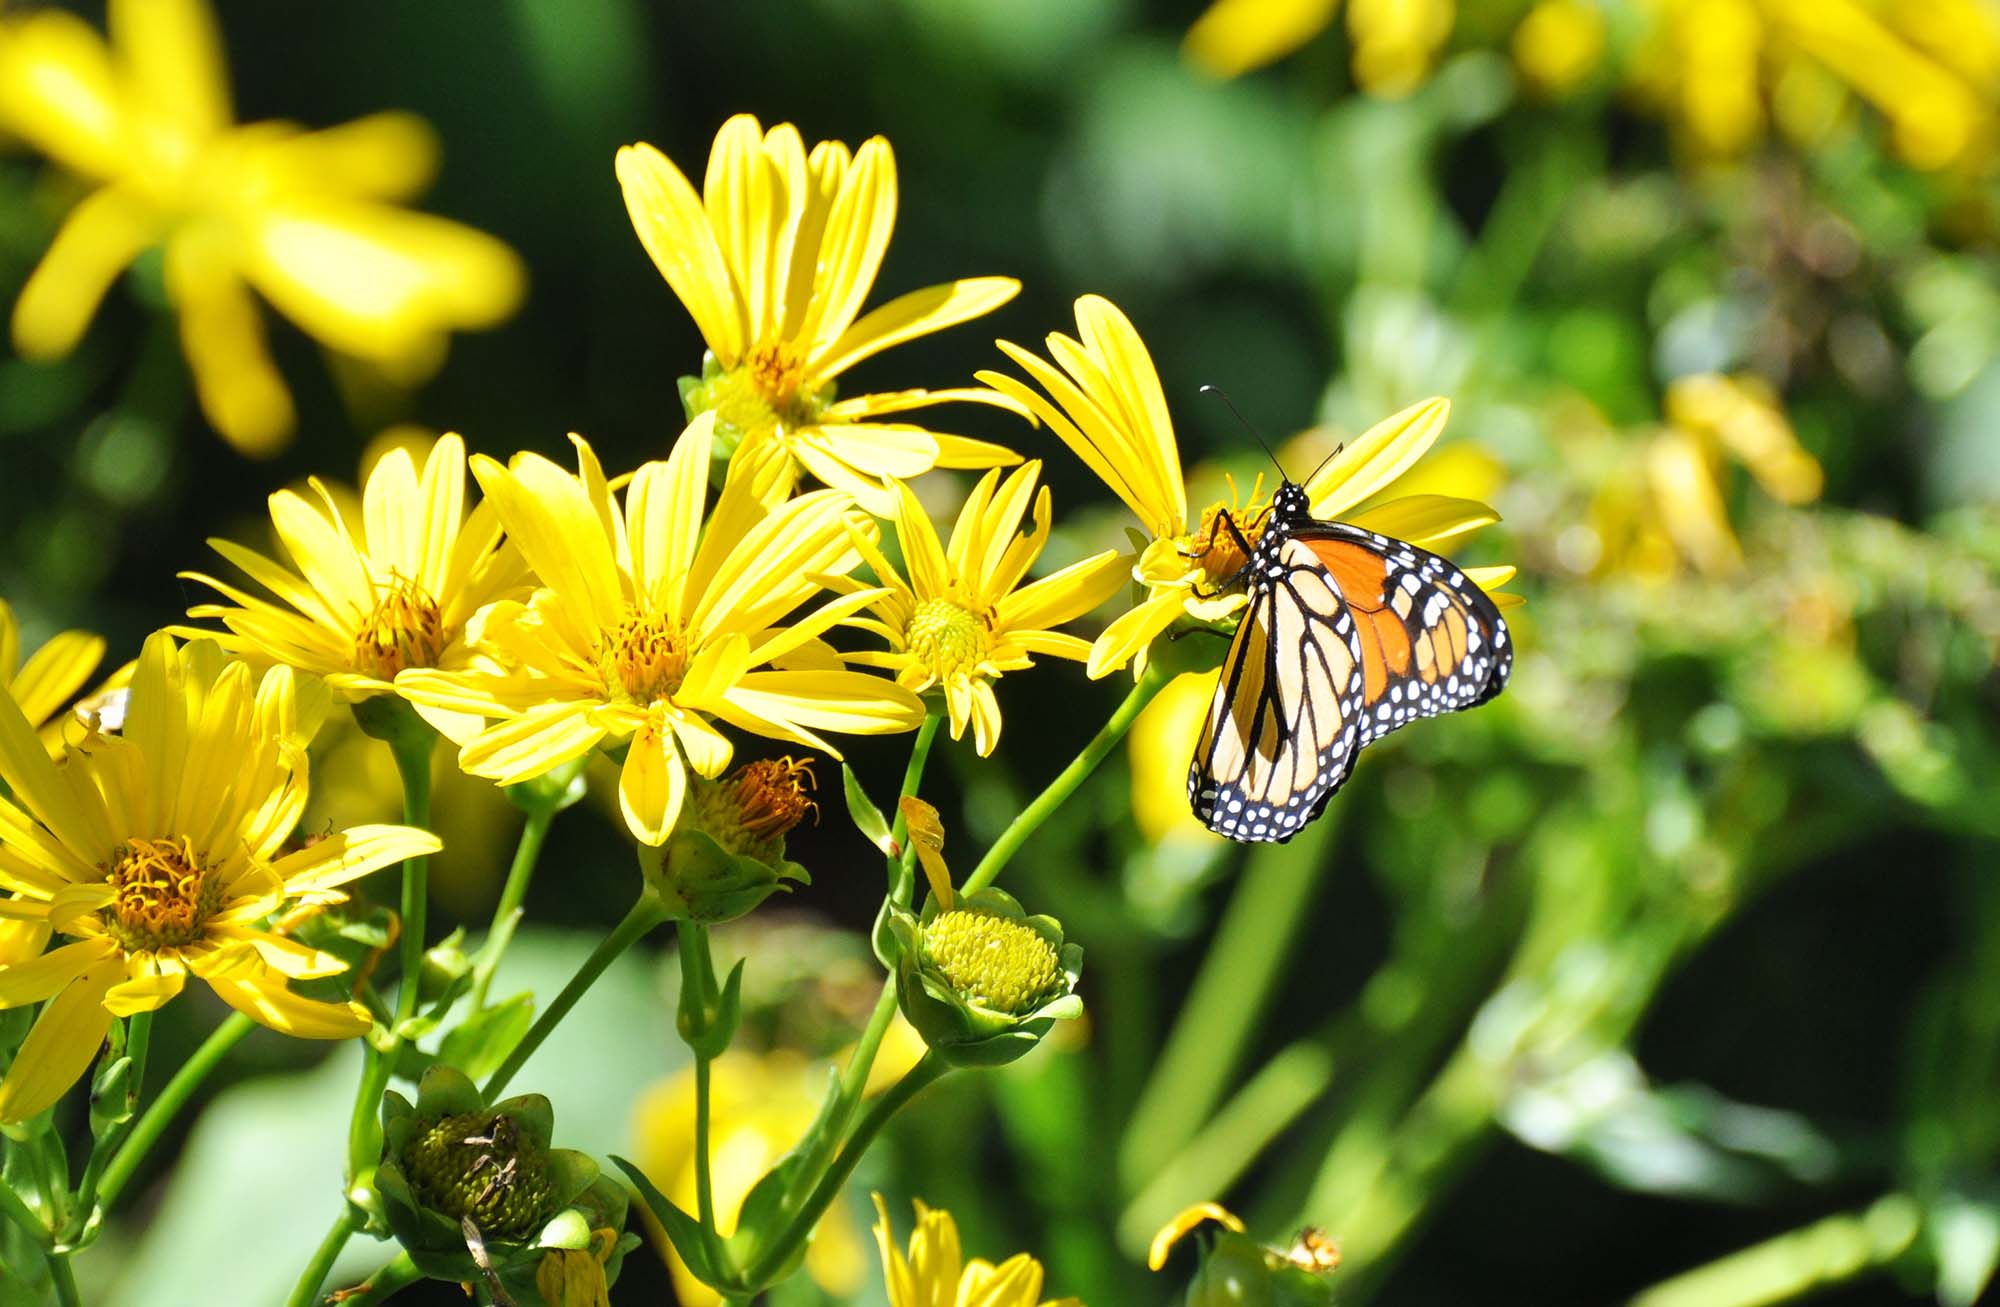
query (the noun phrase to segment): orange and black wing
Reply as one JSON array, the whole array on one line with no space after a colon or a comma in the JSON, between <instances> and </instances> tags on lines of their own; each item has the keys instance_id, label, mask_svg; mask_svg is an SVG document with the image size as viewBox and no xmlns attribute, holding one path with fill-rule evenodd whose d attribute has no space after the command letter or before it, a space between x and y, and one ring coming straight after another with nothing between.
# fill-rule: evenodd
<instances>
[{"instance_id":1,"label":"orange and black wing","mask_svg":"<svg viewBox=\"0 0 2000 1307\"><path fill-rule=\"evenodd\" d=\"M1512 651L1504 621L1490 599L1449 561L1394 539L1336 523L1317 523L1286 538L1274 552L1278 567L1251 573L1250 596L1190 770L1190 800L1197 816L1218 833L1242 842L1286 841L1321 811L1349 774L1360 747L1413 720L1475 706L1500 693L1510 671Z\"/></svg>"},{"instance_id":2,"label":"orange and black wing","mask_svg":"<svg viewBox=\"0 0 2000 1307\"><path fill-rule=\"evenodd\" d=\"M1351 767L1364 680L1360 631L1325 569L1302 543L1288 540L1278 552L1279 566L1271 572L1253 571L1248 604L1225 661L1222 676L1189 773L1190 801L1197 816L1214 831L1243 842L1286 841L1314 816Z\"/></svg>"}]
</instances>

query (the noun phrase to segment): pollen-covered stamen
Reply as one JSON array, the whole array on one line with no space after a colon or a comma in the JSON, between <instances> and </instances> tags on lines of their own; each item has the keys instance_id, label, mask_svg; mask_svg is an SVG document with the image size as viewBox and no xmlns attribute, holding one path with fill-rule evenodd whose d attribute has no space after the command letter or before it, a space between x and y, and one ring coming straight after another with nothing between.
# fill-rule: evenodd
<instances>
[{"instance_id":1,"label":"pollen-covered stamen","mask_svg":"<svg viewBox=\"0 0 2000 1307\"><path fill-rule=\"evenodd\" d=\"M665 615L630 609L606 642L601 658L608 688L615 697L646 706L671 696L682 684L692 655L685 632Z\"/></svg>"},{"instance_id":2,"label":"pollen-covered stamen","mask_svg":"<svg viewBox=\"0 0 2000 1307\"><path fill-rule=\"evenodd\" d=\"M1060 956L1048 940L1022 922L985 912L955 909L941 914L924 929L923 946L928 957L962 998L985 1009L1008 1015L1021 1015L1036 1008L1062 980Z\"/></svg>"},{"instance_id":3,"label":"pollen-covered stamen","mask_svg":"<svg viewBox=\"0 0 2000 1307\"><path fill-rule=\"evenodd\" d=\"M186 838L129 839L116 855L106 880L115 895L110 907L99 915L106 932L129 952L146 951L185 946L200 939L205 922L221 907L222 889L219 879L200 863Z\"/></svg>"},{"instance_id":4,"label":"pollen-covered stamen","mask_svg":"<svg viewBox=\"0 0 2000 1307\"><path fill-rule=\"evenodd\" d=\"M406 667L434 667L448 641L439 605L416 581L394 574L387 585L380 588L376 606L362 622L354 638L355 667L379 678L390 679Z\"/></svg>"},{"instance_id":5,"label":"pollen-covered stamen","mask_svg":"<svg viewBox=\"0 0 2000 1307\"><path fill-rule=\"evenodd\" d=\"M767 342L752 349L743 366L752 382L774 410L784 410L792 405L805 379L805 358L782 342Z\"/></svg>"},{"instance_id":6,"label":"pollen-covered stamen","mask_svg":"<svg viewBox=\"0 0 2000 1307\"><path fill-rule=\"evenodd\" d=\"M1269 517L1270 505L1263 498L1261 473L1251 488L1248 502L1251 507L1245 508L1232 479L1230 500L1211 503L1203 510L1197 527L1187 537L1183 554L1201 567L1206 582L1218 586L1234 578L1248 563L1247 546L1254 548Z\"/></svg>"},{"instance_id":7,"label":"pollen-covered stamen","mask_svg":"<svg viewBox=\"0 0 2000 1307\"><path fill-rule=\"evenodd\" d=\"M817 812L817 804L806 795L817 785L810 768L811 759L798 759L786 756L776 759L761 759L744 764L733 776L733 797L738 808L741 827L748 834L760 840L783 836L802 821L808 811Z\"/></svg>"},{"instance_id":8,"label":"pollen-covered stamen","mask_svg":"<svg viewBox=\"0 0 2000 1307\"><path fill-rule=\"evenodd\" d=\"M960 676L973 676L988 656L991 643L988 623L980 615L952 600L934 598L921 601L915 607L905 629L905 647L912 659L935 681L945 681Z\"/></svg>"}]
</instances>

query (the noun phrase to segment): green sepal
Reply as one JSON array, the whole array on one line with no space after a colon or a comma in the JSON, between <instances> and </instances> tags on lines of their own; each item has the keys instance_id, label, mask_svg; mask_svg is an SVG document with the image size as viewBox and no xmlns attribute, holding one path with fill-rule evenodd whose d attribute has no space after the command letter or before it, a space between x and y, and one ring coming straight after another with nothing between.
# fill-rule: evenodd
<instances>
[{"instance_id":1,"label":"green sepal","mask_svg":"<svg viewBox=\"0 0 2000 1307\"><path fill-rule=\"evenodd\" d=\"M746 914L777 890L789 888L787 882L810 884L810 877L803 867L781 858L775 865L728 852L711 836L700 830L678 829L660 847L640 846L640 862L648 887L669 918L711 925L734 920Z\"/></svg>"},{"instance_id":2,"label":"green sepal","mask_svg":"<svg viewBox=\"0 0 2000 1307\"><path fill-rule=\"evenodd\" d=\"M721 1250L712 1244L708 1234L696 1219L680 1209L660 1192L639 1167L614 1153L609 1159L622 1170L649 1210L664 1229L671 1244L691 1273L704 1283L720 1292L725 1292L732 1287L718 1256Z\"/></svg>"},{"instance_id":3,"label":"green sepal","mask_svg":"<svg viewBox=\"0 0 2000 1307\"><path fill-rule=\"evenodd\" d=\"M563 811L581 800L587 793L586 769L590 757L587 753L533 778L499 788L514 806L526 812L553 813Z\"/></svg>"},{"instance_id":4,"label":"green sepal","mask_svg":"<svg viewBox=\"0 0 2000 1307\"><path fill-rule=\"evenodd\" d=\"M434 728L419 715L411 704L396 694L385 693L372 695L354 702L351 706L356 723L365 734L388 743L397 750L427 748L434 744L438 736Z\"/></svg>"},{"instance_id":5,"label":"green sepal","mask_svg":"<svg viewBox=\"0 0 2000 1307\"><path fill-rule=\"evenodd\" d=\"M703 398L702 394L703 380L699 377L684 374L676 380L677 393L682 404L684 419L690 422L702 411ZM712 359L712 354L705 357Z\"/></svg>"},{"instance_id":6,"label":"green sepal","mask_svg":"<svg viewBox=\"0 0 2000 1307\"><path fill-rule=\"evenodd\" d=\"M678 1032L685 1043L701 1057L712 1059L720 1056L730 1045L740 1025L742 1012L741 990L745 959L739 959L722 986L712 1011L700 1012L692 1011L688 997L684 994L677 1020Z\"/></svg>"},{"instance_id":7,"label":"green sepal","mask_svg":"<svg viewBox=\"0 0 2000 1307\"><path fill-rule=\"evenodd\" d=\"M498 1067L531 1028L535 1010L533 993L525 991L471 1014L446 1033L439 1049L439 1058L475 1079L483 1079Z\"/></svg>"},{"instance_id":8,"label":"green sepal","mask_svg":"<svg viewBox=\"0 0 2000 1307\"><path fill-rule=\"evenodd\" d=\"M93 1138L99 1142L134 1116L138 1086L135 1081L133 1060L128 1056L119 1056L101 1063L94 1075L90 1092L89 1120Z\"/></svg>"},{"instance_id":9,"label":"green sepal","mask_svg":"<svg viewBox=\"0 0 2000 1307\"><path fill-rule=\"evenodd\" d=\"M859 832L887 856L894 857L900 853L900 847L893 838L891 825L884 815L868 796L853 769L843 761L842 766L843 789L847 808L851 819Z\"/></svg>"}]
</instances>

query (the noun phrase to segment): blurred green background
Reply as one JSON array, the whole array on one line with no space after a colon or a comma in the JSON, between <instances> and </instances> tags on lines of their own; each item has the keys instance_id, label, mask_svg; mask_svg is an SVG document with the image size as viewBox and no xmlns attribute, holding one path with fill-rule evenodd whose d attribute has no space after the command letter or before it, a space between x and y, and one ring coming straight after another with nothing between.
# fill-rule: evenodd
<instances>
[{"instance_id":1,"label":"blurred green background","mask_svg":"<svg viewBox=\"0 0 2000 1307\"><path fill-rule=\"evenodd\" d=\"M1254 476L1262 456L1201 383L1220 384L1261 431L1354 430L1432 393L1457 405L1440 451L1504 516L1464 556L1521 566L1516 681L1495 707L1398 735L1294 845L1245 852L1145 817L1123 754L1024 853L1007 884L1085 945L1088 1033L1005 1071L933 1090L866 1164L821 1278L880 1302L873 1252L858 1251L869 1186L952 1209L977 1253L1040 1255L1054 1291L1100 1306L1176 1299L1190 1261L1149 1276L1143 1244L1179 1206L1217 1197L1277 1242L1308 1221L1343 1242L1342 1302L1617 1303L1664 1281L1651 1307L1769 1301L1823 1286L1825 1302L1973 1302L2000 1252L2000 392L2000 304L1989 114L1949 164L1915 167L1878 83L1851 89L1786 3L1729 0L1764 24L1745 92L1772 120L1726 150L1640 84L1662 48L1687 58L1669 85L1715 86L1680 27L1690 3L1558 4L1580 66L1554 84L1520 25L1546 4L1360 4L1268 68L1225 80L1192 65L1181 44L1203 5L1132 0L763 0L738 6L610 0L361 0L317 6L220 2L239 117L327 125L387 107L417 111L440 132L444 166L424 207L499 235L525 258L529 297L504 327L461 337L428 385L390 386L267 318L301 417L295 442L270 461L245 460L207 430L143 274L114 288L77 354L53 365L0 357L0 587L36 641L65 625L104 632L120 659L195 598L174 572L209 567L208 535L263 540L263 496L312 472L352 483L369 442L400 423L456 432L495 456L585 433L614 472L663 454L683 422L674 379L699 367L701 340L634 238L610 166L617 146L647 139L695 176L729 113L797 123L808 140L890 138L903 199L877 299L961 275L1010 273L1026 287L1000 314L869 361L854 387L951 386L998 362L994 334L1033 345L1089 290L1123 306L1155 353L1187 460ZM357 1058L257 1035L81 1268L90 1302L155 1306L275 1300L336 1207L341 1130ZM833 805L792 843L816 882L719 943L752 954L756 997L744 1138L777 1132L870 1001L874 855ZM643 950L615 971L516 1083L555 1099L560 1144L670 1156L659 1083L679 1066L668 966ZM1075 751L1125 688L1052 664L1001 685L1007 737L993 761L952 746L933 772L955 850L976 850ZM616 825L584 809L558 824L499 991L552 988L630 900L633 870ZM438 926L484 922L509 847L511 811L468 782L444 792ZM0 152L0 296L11 303L75 193L28 152ZM953 427L1046 457L1064 526L1050 562L1121 539L1107 496L1049 435L978 410ZM1966 31L2000 42L2000 13L1969 0L1936 8L1970 27L1899 36L1990 111L2000 55L1982 81ZM390 764L336 737L319 765L328 811L390 811ZM1401 86L1355 80L1383 12L1434 22ZM193 994L161 1015L155 1074L219 1018ZM629 1259L615 1302L666 1301L668 1271L646 1250ZM855 767L888 793L904 743L857 744ZM356 1248L334 1283L363 1276L382 1248ZM1716 1260L1803 1229L1763 1259ZM800 1275L787 1304L827 1294Z\"/></svg>"}]
</instances>

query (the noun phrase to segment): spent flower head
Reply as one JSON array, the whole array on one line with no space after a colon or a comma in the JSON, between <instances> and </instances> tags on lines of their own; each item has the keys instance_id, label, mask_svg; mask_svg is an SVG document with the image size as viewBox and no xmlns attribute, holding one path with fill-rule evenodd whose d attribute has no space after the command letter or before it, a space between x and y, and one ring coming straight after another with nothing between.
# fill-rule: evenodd
<instances>
[{"instance_id":1,"label":"spent flower head","mask_svg":"<svg viewBox=\"0 0 2000 1307\"><path fill-rule=\"evenodd\" d=\"M1243 607L1246 598L1225 588L1245 563L1243 544L1254 544L1267 506L1253 489L1251 503L1233 498L1191 514L1180 456L1162 386L1149 354L1128 318L1107 300L1090 294L1076 301L1079 337L1050 333L1046 360L1004 339L998 345L1040 389L1005 373L981 372L980 379L1017 399L1052 430L1137 516L1150 538L1137 557L1131 574L1146 590L1142 602L1112 622L1091 647L1088 670L1098 678L1143 657L1153 640L1184 616L1201 623L1225 620ZM1492 509L1475 501L1434 494L1406 496L1354 511L1408 470L1435 442L1449 413L1449 402L1435 398L1391 416L1340 448L1303 484L1315 517L1341 520L1430 549L1497 518ZM1512 567L1466 569L1466 575L1488 592L1514 575Z\"/></svg>"},{"instance_id":2,"label":"spent flower head","mask_svg":"<svg viewBox=\"0 0 2000 1307\"><path fill-rule=\"evenodd\" d=\"M886 638L888 651L846 654L847 662L893 670L898 682L913 691L942 690L955 740L971 722L979 755L991 754L1001 731L1001 711L992 685L1005 673L1029 668L1035 654L1087 661L1089 643L1053 629L1091 610L1117 591L1127 569L1115 551L1106 551L1023 585L1052 530L1048 487L1035 488L1041 464L1032 461L1003 478L997 469L984 475L962 507L947 544L941 542L926 512L907 486L893 482L894 521L908 579L901 575L869 538L857 537L857 547L887 591L848 623ZM861 582L844 577L830 583L848 592L863 589ZM1033 528L1023 532L1021 522L1032 506Z\"/></svg>"},{"instance_id":3,"label":"spent flower head","mask_svg":"<svg viewBox=\"0 0 2000 1307\"><path fill-rule=\"evenodd\" d=\"M950 400L1012 405L983 389L910 390L836 398L835 382L846 370L883 350L988 313L1016 295L1020 283L1004 276L967 278L914 291L862 314L890 240L898 199L894 157L886 139L873 137L856 152L833 140L807 148L796 127L786 123L765 131L754 116L738 115L725 122L715 140L699 196L682 172L654 147L641 143L620 150L616 167L633 224L646 249L699 328L711 357L700 378L683 383L690 412L715 411L726 440L777 440L792 461L825 484L847 490L882 517L889 513L881 479L912 477L936 467L973 468L1010 464L1019 456L1000 446L927 430L893 416Z\"/></svg>"},{"instance_id":4,"label":"spent flower head","mask_svg":"<svg viewBox=\"0 0 2000 1307\"><path fill-rule=\"evenodd\" d=\"M0 851L0 886L15 893L8 915L41 923L72 941L34 959L0 967L0 1007L48 1001L0 1088L0 1120L19 1121L50 1105L85 1072L113 1018L154 1010L178 994L192 974L230 1004L274 1030L309 1038L347 1038L367 1032L371 1019L360 1004L319 1002L291 992L287 981L338 975L347 964L284 934L284 912L294 907L343 902L345 883L378 867L440 849L429 832L389 824L351 827L286 852L308 795L306 747L325 712L325 693L281 666L258 677L207 640L180 647L164 632L148 639L135 668L123 731L92 736L54 763L11 698L0 696L0 772L14 798L0 801L6 844Z\"/></svg>"},{"instance_id":5,"label":"spent flower head","mask_svg":"<svg viewBox=\"0 0 2000 1307\"><path fill-rule=\"evenodd\" d=\"M579 470L573 475L537 454L518 454L508 466L476 456L472 468L512 539L542 583L529 600L495 602L480 615L475 641L499 666L405 672L397 688L418 705L487 720L486 727L461 737L461 766L506 785L540 775L603 744L623 745L620 804L632 834L651 847L666 843L688 797L688 772L711 778L726 770L734 748L715 723L839 755L817 732L891 733L914 729L924 715L917 697L886 679L843 668L817 637L878 596L871 590L839 597L804 616L793 615L824 588L819 578L848 571L860 560L849 534L851 500L831 489L784 499L786 479L750 449L739 455L711 512L706 506L714 417L707 413L690 423L667 460L643 465L616 496L587 442L575 437Z\"/></svg>"},{"instance_id":6,"label":"spent flower head","mask_svg":"<svg viewBox=\"0 0 2000 1307\"><path fill-rule=\"evenodd\" d=\"M55 358L71 352L116 274L153 246L164 249L165 294L175 308L202 407L218 432L245 453L268 454L285 442L293 425L292 402L270 357L251 287L322 344L407 377L435 368L450 330L491 326L513 312L523 279L516 256L501 242L462 225L397 207L424 186L435 168L436 144L427 126L409 114L381 113L321 132L278 121L239 125L233 121L226 65L211 11L201 0L110 0L110 45L75 16L48 9L8 19L0 30L0 128L97 186L69 215L14 308L13 340L26 357Z\"/></svg>"},{"instance_id":7,"label":"spent flower head","mask_svg":"<svg viewBox=\"0 0 2000 1307\"><path fill-rule=\"evenodd\" d=\"M312 480L318 504L288 489L269 497L272 524L292 566L226 540L213 539L210 546L276 599L266 599L198 572L181 573L214 589L231 602L191 606L190 617L220 621L227 630L211 637L247 659L287 665L320 676L341 696L353 699L394 692L396 676L412 668L464 668L475 660L465 636L473 614L495 599L525 594L530 578L518 552L502 543L499 516L487 503L466 511L466 452L459 436L447 433L430 448L420 472L408 450L393 447L374 464L362 488L360 520L350 520L326 485Z\"/></svg>"}]
</instances>

